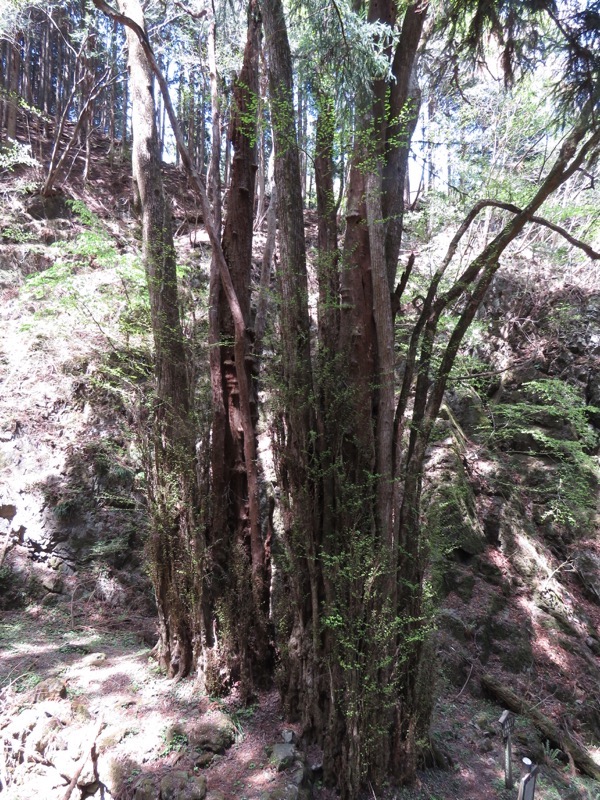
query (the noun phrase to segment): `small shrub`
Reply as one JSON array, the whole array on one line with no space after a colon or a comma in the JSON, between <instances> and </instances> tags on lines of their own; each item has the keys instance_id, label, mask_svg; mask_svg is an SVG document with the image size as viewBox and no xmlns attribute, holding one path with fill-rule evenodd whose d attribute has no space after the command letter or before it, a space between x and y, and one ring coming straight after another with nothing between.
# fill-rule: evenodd
<instances>
[{"instance_id":1,"label":"small shrub","mask_svg":"<svg viewBox=\"0 0 600 800\"><path fill-rule=\"evenodd\" d=\"M80 503L77 497L68 497L58 502L53 509L53 513L57 520L64 523L73 520L78 515L80 508Z\"/></svg>"}]
</instances>

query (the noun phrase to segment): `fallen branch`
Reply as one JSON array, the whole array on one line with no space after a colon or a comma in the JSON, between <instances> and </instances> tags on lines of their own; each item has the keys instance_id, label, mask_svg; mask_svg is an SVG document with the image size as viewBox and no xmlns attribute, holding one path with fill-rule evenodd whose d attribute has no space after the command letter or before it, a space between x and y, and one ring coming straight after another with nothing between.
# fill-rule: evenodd
<instances>
[{"instance_id":1,"label":"fallen branch","mask_svg":"<svg viewBox=\"0 0 600 800\"><path fill-rule=\"evenodd\" d=\"M85 750L80 760L80 763L68 786L66 791L61 800L69 800L73 791L89 757L94 757L94 750L97 739L103 726L103 721L101 714L93 731L93 736L89 748Z\"/></svg>"},{"instance_id":2,"label":"fallen branch","mask_svg":"<svg viewBox=\"0 0 600 800\"><path fill-rule=\"evenodd\" d=\"M579 745L567 731L562 730L549 719L489 674L483 674L481 678L481 684L484 689L500 701L508 709L529 719L548 741L561 749L580 771L596 780L600 780L600 766L591 756L588 750L583 746Z\"/></svg>"}]
</instances>

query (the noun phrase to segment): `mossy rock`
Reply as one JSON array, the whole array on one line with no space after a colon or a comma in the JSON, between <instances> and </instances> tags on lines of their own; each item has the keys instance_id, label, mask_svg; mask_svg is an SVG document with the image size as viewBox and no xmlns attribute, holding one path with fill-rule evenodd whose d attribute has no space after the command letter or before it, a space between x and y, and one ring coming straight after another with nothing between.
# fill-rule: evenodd
<instances>
[{"instance_id":1,"label":"mossy rock","mask_svg":"<svg viewBox=\"0 0 600 800\"><path fill-rule=\"evenodd\" d=\"M545 755L544 743L536 730L531 724L527 724L525 728L517 727L514 735L516 740L526 749L528 757L535 763L540 763L544 761Z\"/></svg>"},{"instance_id":2,"label":"mossy rock","mask_svg":"<svg viewBox=\"0 0 600 800\"><path fill-rule=\"evenodd\" d=\"M55 192L46 197L38 194L33 196L28 202L26 206L26 211L34 220L40 220L69 219L72 215L72 209L65 195L59 192Z\"/></svg>"},{"instance_id":3,"label":"mossy rock","mask_svg":"<svg viewBox=\"0 0 600 800\"><path fill-rule=\"evenodd\" d=\"M510 672L515 673L519 673L523 671L531 665L533 661L533 654L531 642L523 636L517 643L511 643L507 646L498 649L498 657L503 667Z\"/></svg>"},{"instance_id":4,"label":"mossy rock","mask_svg":"<svg viewBox=\"0 0 600 800\"><path fill-rule=\"evenodd\" d=\"M465 643L472 638L472 632L462 618L453 609L441 609L437 616L437 620L439 627L447 631L459 642Z\"/></svg>"},{"instance_id":5,"label":"mossy rock","mask_svg":"<svg viewBox=\"0 0 600 800\"><path fill-rule=\"evenodd\" d=\"M148 777L144 777L135 787L134 800L159 800L159 791L152 778Z\"/></svg>"},{"instance_id":6,"label":"mossy rock","mask_svg":"<svg viewBox=\"0 0 600 800\"><path fill-rule=\"evenodd\" d=\"M203 776L191 776L186 772L182 770L174 770L163 777L160 784L160 800L204 800L207 792L206 783L206 778Z\"/></svg>"},{"instance_id":7,"label":"mossy rock","mask_svg":"<svg viewBox=\"0 0 600 800\"><path fill-rule=\"evenodd\" d=\"M578 577L584 592L588 598L596 603L600 601L600 555L593 549L584 548L575 555L574 562L574 566Z\"/></svg>"},{"instance_id":8,"label":"mossy rock","mask_svg":"<svg viewBox=\"0 0 600 800\"><path fill-rule=\"evenodd\" d=\"M200 750L209 751L215 753L221 753L232 745L235 740L235 729L232 722L227 715L219 711L214 711L210 715L194 724L187 732L190 745Z\"/></svg>"},{"instance_id":9,"label":"mossy rock","mask_svg":"<svg viewBox=\"0 0 600 800\"><path fill-rule=\"evenodd\" d=\"M452 414L451 422L458 424L465 436L474 441L479 441L488 435L491 428L491 423L480 396L473 388L465 386L460 386L446 393L445 398L448 407Z\"/></svg>"}]
</instances>

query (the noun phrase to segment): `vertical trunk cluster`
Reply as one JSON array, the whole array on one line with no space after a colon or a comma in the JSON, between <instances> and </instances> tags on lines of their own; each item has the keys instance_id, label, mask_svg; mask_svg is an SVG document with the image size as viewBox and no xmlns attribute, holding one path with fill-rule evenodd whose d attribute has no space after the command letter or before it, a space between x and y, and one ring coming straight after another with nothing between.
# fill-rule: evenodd
<instances>
[{"instance_id":1,"label":"vertical trunk cluster","mask_svg":"<svg viewBox=\"0 0 600 800\"><path fill-rule=\"evenodd\" d=\"M149 291L156 366L156 398L154 412L154 427L149 456L149 476L152 522L150 545L151 563L159 613L160 639L160 660L170 676L184 676L193 668L194 620L202 604L198 574L203 556L195 518L198 504L195 469L194 433L190 405L190 391L177 294L175 253L171 228L171 212L163 190L151 67L138 37L127 31L134 139L132 152L133 174L140 200L142 219L142 251ZM144 15L138 0L120 0L120 11L144 29Z\"/></svg>"},{"instance_id":2,"label":"vertical trunk cluster","mask_svg":"<svg viewBox=\"0 0 600 800\"><path fill-rule=\"evenodd\" d=\"M272 114L279 221L280 263L277 276L280 295L279 321L282 347L281 392L276 449L283 508L287 601L277 607L278 617L287 621L288 640L281 643L283 696L288 712L302 719L304 730L324 747L324 779L338 787L344 800L354 800L368 781L410 781L415 775L419 740L425 738L431 709L431 654L427 648L428 621L423 601L423 578L427 546L421 527L420 500L426 450L458 348L499 265L499 258L548 196L597 150L600 132L585 133L585 121L567 137L556 162L526 208L521 209L448 289L442 290L442 279L460 241L482 206L476 207L461 226L431 283L405 347L404 364L396 364L394 320L414 262L412 257L394 290L402 226L403 192L409 144L416 118L415 62L427 4L407 6L397 50L392 56L394 83L376 82L372 87L372 104L359 114L347 194L346 229L342 252L338 253L336 219L332 212L332 109L322 86L316 89L319 113L316 131L315 171L318 209L318 330L311 347L299 160L294 125L291 61L281 0L263 0ZM394 24L395 4L372 0L369 18ZM450 307L458 316L455 328L444 342L437 341L440 316Z\"/></svg>"},{"instance_id":3,"label":"vertical trunk cluster","mask_svg":"<svg viewBox=\"0 0 600 800\"><path fill-rule=\"evenodd\" d=\"M249 7L248 34L241 71L234 81L229 136L233 154L230 175L227 214L223 230L222 247L243 322L243 331L236 326L228 300L217 277L213 285L211 314L217 314L218 350L212 357L213 393L216 398L212 440L220 445L213 453L213 489L216 504L223 504L221 509L215 508L212 530L213 550L217 573L225 576L218 601L227 623L229 641L222 642L229 655L232 678L241 679L245 693L268 680L270 655L267 631L269 600L269 553L261 529L258 466L256 448L257 404L255 394L255 364L252 353L250 306L254 199L257 164L256 141L256 121L259 92L259 63L261 22L256 2L252 1ZM217 162L213 170L215 177L219 167Z\"/></svg>"},{"instance_id":4,"label":"vertical trunk cluster","mask_svg":"<svg viewBox=\"0 0 600 800\"><path fill-rule=\"evenodd\" d=\"M415 768L416 711L414 701L419 669L412 669L408 680L403 664L419 665L421 616L418 588L410 612L401 599L406 563L399 544L399 511L394 490L399 466L395 457L395 378L393 289L400 242L404 182L410 137L416 120L416 107L410 100L413 70L427 6L408 6L397 51L393 56L394 82L378 81L372 88L372 105L361 109L348 187L345 240L339 253L333 185L334 104L323 86L316 89L318 116L316 132L315 171L318 217L318 337L311 352L302 212L301 173L294 123L291 61L281 0L263 0L275 154L275 179L278 195L280 266L278 276L282 349L282 408L279 427L278 465L284 497L284 525L289 565L287 579L290 591L289 640L283 649L286 676L283 691L288 710L303 718L304 726L324 747L325 779L338 785L344 798L355 797L368 777L376 781L390 774L402 780L411 779ZM395 24L396 4L372 2L369 19Z\"/></svg>"}]
</instances>

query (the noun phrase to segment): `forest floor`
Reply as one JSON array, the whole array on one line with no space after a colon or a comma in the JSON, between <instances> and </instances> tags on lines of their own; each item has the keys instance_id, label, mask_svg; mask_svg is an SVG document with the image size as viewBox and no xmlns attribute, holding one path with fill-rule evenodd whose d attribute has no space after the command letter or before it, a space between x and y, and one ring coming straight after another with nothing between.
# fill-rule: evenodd
<instances>
[{"instance_id":1,"label":"forest floor","mask_svg":"<svg viewBox=\"0 0 600 800\"><path fill-rule=\"evenodd\" d=\"M271 746L283 741L282 732L299 730L284 720L276 691L265 693L247 707L236 702L235 693L226 699L207 698L199 690L193 678L175 683L161 675L146 642L154 639L155 620L136 612L136 596L123 591L118 581L83 575L71 578L63 593L47 595L46 602L0 615L0 728L7 739L31 720L31 710L60 719L67 741L41 756L7 793L7 800L63 797L77 759L64 763L55 758L57 749L71 753L74 742L90 751L95 722L103 720L97 747L99 777L118 800L130 800L149 778L154 785L175 769L206 777L209 796L221 800L257 800L268 797L294 797L285 793L291 770L278 771L269 754ZM448 769L422 769L414 786L402 789L387 787L371 790L366 796L379 800L438 800L454 798L465 800L510 800L517 792L504 789L503 745L497 721L503 709L482 697L472 697L467 684L461 692L440 682L431 735L449 760ZM593 798L593 782L573 778L560 762L558 754L548 746L536 793L538 800ZM221 725L223 717L231 723L232 745L213 757L198 738L198 726L204 723ZM527 754L527 727L517 722L512 765L517 781L521 774L520 759ZM40 795L39 763L57 765L64 781L52 789L44 773L46 790ZM316 782L313 788L314 800L333 800L336 795ZM319 752L311 747L309 757L318 762Z\"/></svg>"}]
</instances>

